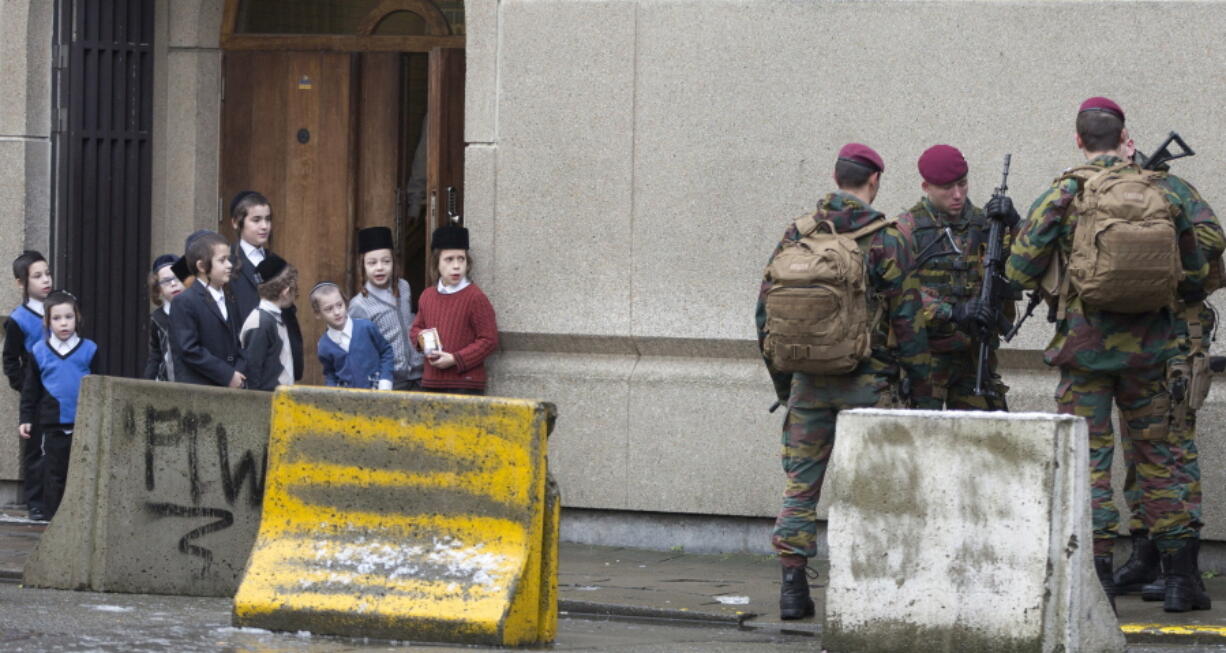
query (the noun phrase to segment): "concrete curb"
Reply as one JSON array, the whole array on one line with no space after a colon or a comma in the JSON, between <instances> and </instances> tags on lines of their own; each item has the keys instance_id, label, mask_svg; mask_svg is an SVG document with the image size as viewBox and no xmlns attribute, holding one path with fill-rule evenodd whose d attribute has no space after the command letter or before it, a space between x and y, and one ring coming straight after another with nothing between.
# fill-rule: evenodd
<instances>
[{"instance_id":1,"label":"concrete curb","mask_svg":"<svg viewBox=\"0 0 1226 653\"><path fill-rule=\"evenodd\" d=\"M559 600L558 609L571 615L634 619L660 619L664 620L697 622L713 625L738 626L759 615L749 612L733 615L676 609L670 609L563 599Z\"/></svg>"},{"instance_id":2,"label":"concrete curb","mask_svg":"<svg viewBox=\"0 0 1226 653\"><path fill-rule=\"evenodd\" d=\"M1220 646L1226 645L1226 627L1201 625L1172 625L1153 623L1126 623L1119 626L1125 635L1127 642L1131 644L1152 643L1156 644Z\"/></svg>"}]
</instances>

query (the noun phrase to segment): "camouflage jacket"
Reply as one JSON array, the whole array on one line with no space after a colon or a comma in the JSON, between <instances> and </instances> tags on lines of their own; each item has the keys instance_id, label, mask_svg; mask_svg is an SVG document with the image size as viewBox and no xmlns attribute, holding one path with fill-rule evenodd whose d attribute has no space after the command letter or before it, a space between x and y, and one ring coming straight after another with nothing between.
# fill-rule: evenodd
<instances>
[{"instance_id":1,"label":"camouflage jacket","mask_svg":"<svg viewBox=\"0 0 1226 653\"><path fill-rule=\"evenodd\" d=\"M1068 300L1065 318L1057 322L1055 334L1045 352L1045 361L1050 365L1096 372L1110 372L1149 367L1164 363L1180 351L1173 312L1166 309L1142 314L1126 314L1101 311L1085 306L1078 296ZM1079 217L1069 210L1079 191L1081 182L1074 178L1060 177L1036 199L1012 246L1006 266L1006 275L1013 283L1027 289L1036 287L1058 251L1067 259L1072 247L1073 234ZM1192 210L1182 198L1172 192L1168 197L1174 210L1173 215L1185 278L1180 287L1185 292L1198 290L1207 272L1207 265L1199 249L1189 216ZM1122 161L1118 156L1102 155L1090 161L1089 165L1105 169Z\"/></svg>"},{"instance_id":2,"label":"camouflage jacket","mask_svg":"<svg viewBox=\"0 0 1226 653\"><path fill-rule=\"evenodd\" d=\"M934 353L975 351L976 342L974 336L959 329L952 319L955 304L978 297L984 276L983 257L987 244L989 226L983 211L968 201L959 216L953 217L939 211L926 196L897 218L897 227L912 256L913 274L919 282L923 306L921 316L926 325L929 344ZM1006 251L1011 243L1011 234L1006 234L1004 245ZM1005 306L1010 319L1012 315L1012 303Z\"/></svg>"},{"instance_id":3,"label":"camouflage jacket","mask_svg":"<svg viewBox=\"0 0 1226 653\"><path fill-rule=\"evenodd\" d=\"M898 363L903 363L908 371L920 375L912 381L914 387L926 378L929 358L926 335L919 320L919 313L922 306L918 283L905 274L910 266L910 255L896 227L887 226L857 241L865 253L865 265L873 301L884 301L886 318L873 336L873 356L867 364L867 371L880 377L895 378L899 375ZM831 221L839 232L853 231L885 216L855 196L844 192L833 192L819 200L817 219ZM765 295L771 284L764 275L755 312L759 349L763 349L766 322ZM777 373L763 355L780 399L788 396L792 374ZM781 250L785 242L800 240L800 235L794 224L789 224L783 238L772 253L767 266ZM890 329L896 346L890 348Z\"/></svg>"},{"instance_id":4,"label":"camouflage jacket","mask_svg":"<svg viewBox=\"0 0 1226 653\"><path fill-rule=\"evenodd\" d=\"M1180 198L1187 208L1189 218L1193 226L1199 247L1210 267L1205 289L1210 292L1221 286L1222 278L1221 258L1226 248L1226 236L1214 212L1194 186L1179 177L1168 173L1159 179L1166 188ZM1199 312L1202 329L1206 336L1213 331L1216 316L1210 306L1204 305ZM1182 335L1187 333L1187 325L1180 313L1177 317L1178 330Z\"/></svg>"}]
</instances>

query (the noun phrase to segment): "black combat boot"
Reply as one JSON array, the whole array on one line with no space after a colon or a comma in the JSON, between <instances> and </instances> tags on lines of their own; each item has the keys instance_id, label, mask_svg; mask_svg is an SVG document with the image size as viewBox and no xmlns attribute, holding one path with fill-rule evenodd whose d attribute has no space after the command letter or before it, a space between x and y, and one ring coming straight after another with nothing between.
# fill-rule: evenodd
<instances>
[{"instance_id":1,"label":"black combat boot","mask_svg":"<svg viewBox=\"0 0 1226 653\"><path fill-rule=\"evenodd\" d=\"M815 615L815 605L810 596L810 589L806 575L806 567L796 567L782 566L782 581L780 597L780 617L784 620L793 620Z\"/></svg>"},{"instance_id":2,"label":"black combat boot","mask_svg":"<svg viewBox=\"0 0 1226 653\"><path fill-rule=\"evenodd\" d=\"M1191 610L1206 610L1211 608L1211 600L1205 589L1198 565L1199 539L1187 539L1182 547L1172 553L1163 555L1163 564L1167 580L1165 589L1164 608L1165 612L1185 612Z\"/></svg>"},{"instance_id":3,"label":"black combat boot","mask_svg":"<svg viewBox=\"0 0 1226 653\"><path fill-rule=\"evenodd\" d=\"M1150 602L1159 602L1165 600L1166 581L1167 577L1165 573L1160 573L1156 580L1143 586L1141 590L1141 596L1143 601Z\"/></svg>"},{"instance_id":4,"label":"black combat boot","mask_svg":"<svg viewBox=\"0 0 1226 653\"><path fill-rule=\"evenodd\" d=\"M1113 578L1113 557L1110 553L1103 555L1094 555L1094 561L1095 571L1112 608L1116 614L1115 598L1117 594L1116 587Z\"/></svg>"},{"instance_id":5,"label":"black combat boot","mask_svg":"<svg viewBox=\"0 0 1226 653\"><path fill-rule=\"evenodd\" d=\"M1132 534L1132 552L1129 558L1113 575L1117 596L1141 591L1144 585L1155 582L1159 575L1160 556L1156 546L1149 538L1147 532L1137 532Z\"/></svg>"}]
</instances>

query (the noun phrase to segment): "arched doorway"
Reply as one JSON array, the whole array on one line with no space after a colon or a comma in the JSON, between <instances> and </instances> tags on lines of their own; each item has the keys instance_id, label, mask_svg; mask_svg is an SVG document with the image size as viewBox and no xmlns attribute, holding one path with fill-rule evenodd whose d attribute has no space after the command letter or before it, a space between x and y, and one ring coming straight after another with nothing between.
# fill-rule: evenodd
<instances>
[{"instance_id":1,"label":"arched doorway","mask_svg":"<svg viewBox=\"0 0 1226 653\"><path fill-rule=\"evenodd\" d=\"M401 273L414 288L414 302L424 283L429 233L447 218L447 189L455 188L456 213L463 214L464 31L463 0L226 0L222 29L223 64L220 205L220 230L233 240L235 234L226 214L230 198L243 189L256 189L269 197L274 213L272 248L300 269L299 312L307 353L306 384L323 381L313 350L324 327L312 315L305 291L321 280L335 281L352 294L358 281L355 231L370 226L389 226L396 235Z\"/></svg>"}]
</instances>

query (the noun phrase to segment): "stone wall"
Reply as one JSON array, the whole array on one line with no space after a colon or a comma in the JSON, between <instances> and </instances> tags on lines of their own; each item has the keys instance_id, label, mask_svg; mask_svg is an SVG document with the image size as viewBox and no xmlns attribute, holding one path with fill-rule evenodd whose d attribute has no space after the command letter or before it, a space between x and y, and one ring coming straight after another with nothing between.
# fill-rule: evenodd
<instances>
[{"instance_id":1,"label":"stone wall","mask_svg":"<svg viewBox=\"0 0 1226 653\"><path fill-rule=\"evenodd\" d=\"M767 413L774 394L755 351L752 313L762 266L787 224L830 188L834 152L848 140L868 142L884 156L887 169L877 207L894 215L921 197L915 159L931 143L950 143L964 150L970 163L972 200L981 205L998 182L1003 153L1013 152L1011 194L1023 210L1062 169L1079 161L1072 128L1077 105L1089 95L1109 95L1122 103L1140 148L1151 148L1174 128L1201 154L1174 165L1214 202L1219 194L1211 182L1226 173L1226 153L1212 147L1225 110L1214 98L1226 55L1214 28L1226 18L1226 5L1211 3L1008 2L877 2L470 0L467 6L468 52L466 214L480 267L476 278L494 301L505 342L494 367L493 391L549 399L560 407L551 449L565 505L578 508L765 516L775 513L783 480L778 461L779 413ZM1039 360L1051 329L1040 314L1019 335L1004 359L1014 409L1052 410L1056 378ZM1216 390L1201 441L1211 536L1226 537L1222 466L1226 442ZM1094 61L1091 52L1118 52Z\"/></svg>"},{"instance_id":2,"label":"stone wall","mask_svg":"<svg viewBox=\"0 0 1226 653\"><path fill-rule=\"evenodd\" d=\"M0 84L5 90L0 96L0 257L4 269L0 271L0 319L6 319L9 312L21 302L20 287L12 282L8 264L22 249L34 248L48 255L51 207L51 100L53 3L39 0L18 0L0 3ZM0 393L0 443L0 483L18 478L17 394L6 389ZM0 491L0 500L9 497Z\"/></svg>"}]
</instances>

